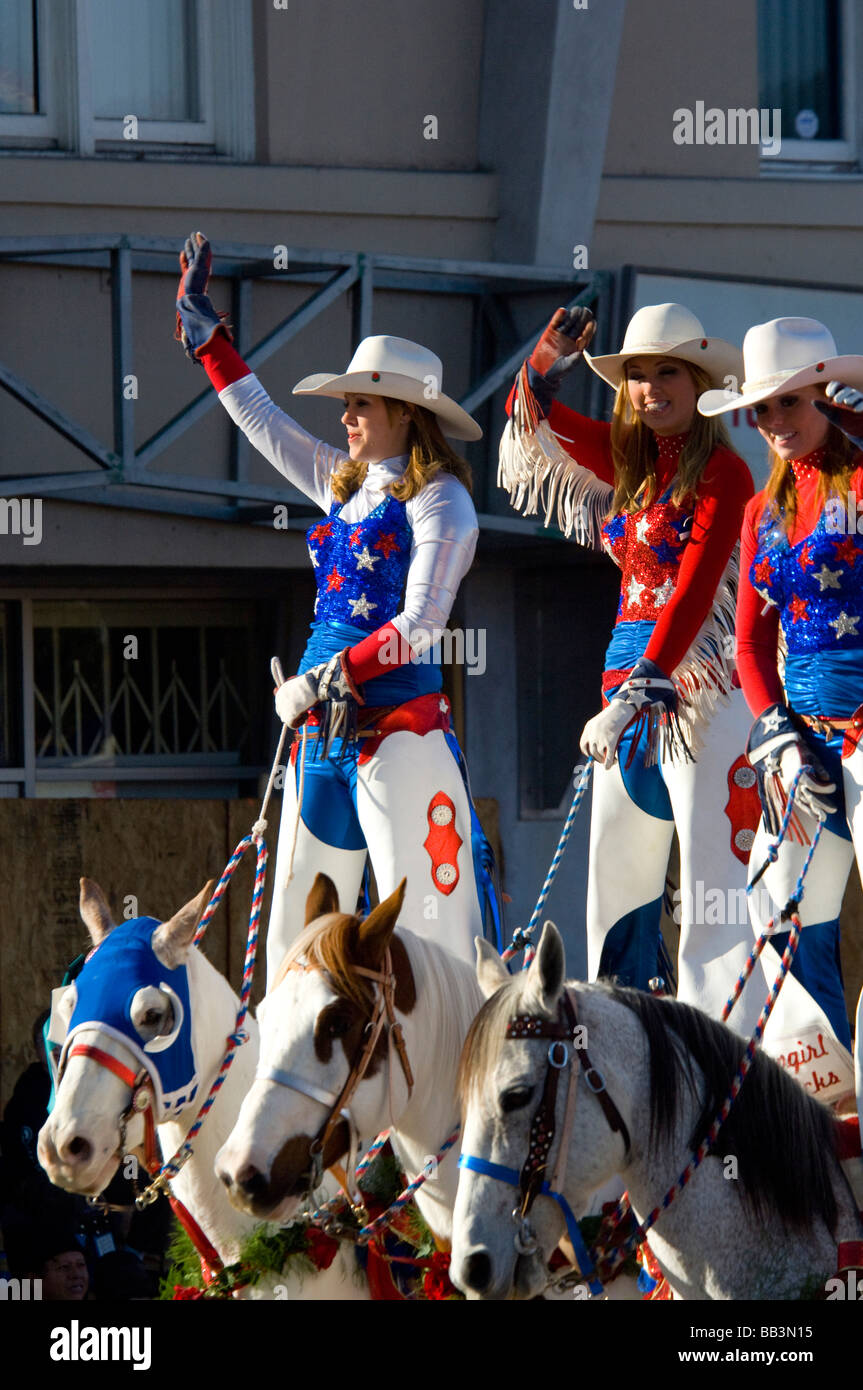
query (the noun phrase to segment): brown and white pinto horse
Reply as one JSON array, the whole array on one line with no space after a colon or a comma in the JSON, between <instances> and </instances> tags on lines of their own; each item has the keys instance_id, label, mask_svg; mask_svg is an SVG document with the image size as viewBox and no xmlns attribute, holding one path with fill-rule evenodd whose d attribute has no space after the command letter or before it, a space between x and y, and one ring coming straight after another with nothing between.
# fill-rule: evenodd
<instances>
[{"instance_id":1,"label":"brown and white pinto horse","mask_svg":"<svg viewBox=\"0 0 863 1390\"><path fill-rule=\"evenodd\" d=\"M404 894L404 883L365 918L340 912L336 889L329 877L319 874L307 901L306 928L288 952L258 1013L262 1044L258 1074L243 1104L233 1132L217 1157L217 1170L234 1204L259 1217L287 1219L314 1180L314 1148L322 1146L323 1166L339 1162L349 1151L353 1125L361 1154L377 1133L390 1126L393 1146L411 1177L423 1168L458 1122L457 1073L462 1043L483 999L473 970L447 950L396 926ZM448 1241L458 1176L456 1146L417 1194L417 1203L435 1236ZM409 1065L404 1067L399 1050L399 1029ZM392 1018L386 1017L386 993L392 1000ZM383 1019L376 1039L372 1041L377 1018Z\"/></svg>"}]
</instances>

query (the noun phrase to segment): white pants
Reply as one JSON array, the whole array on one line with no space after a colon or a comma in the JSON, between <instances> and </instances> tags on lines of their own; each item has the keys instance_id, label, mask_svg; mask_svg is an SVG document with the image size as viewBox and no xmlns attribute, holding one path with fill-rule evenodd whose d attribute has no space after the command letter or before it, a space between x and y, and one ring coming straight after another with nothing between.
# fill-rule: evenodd
<instances>
[{"instance_id":1,"label":"white pants","mask_svg":"<svg viewBox=\"0 0 863 1390\"><path fill-rule=\"evenodd\" d=\"M719 1018L752 946L745 896L746 866L731 847L735 827L728 815L730 769L744 750L751 719L740 691L735 691L701 730L702 744L694 762L662 756L656 768L641 768L637 781L622 770L618 759L610 769L595 766L591 826L587 916L589 977L595 979L601 967L644 989L647 975L654 974L661 905L674 829L680 845L680 886L673 913L680 926L677 997ZM755 1002L752 990L738 1001L730 1022L741 1033L751 1032L763 999ZM621 755L626 762L627 751L624 738Z\"/></svg>"},{"instance_id":2,"label":"white pants","mask_svg":"<svg viewBox=\"0 0 863 1390\"><path fill-rule=\"evenodd\" d=\"M436 941L470 964L475 960L474 939L483 929L472 858L470 806L459 767L441 729L421 735L403 730L387 735L368 761L360 764L354 751L342 763L314 759L315 742L307 743L303 813L297 826L297 784L301 762L298 751L296 774L286 778L276 861L274 893L267 938L267 982L271 982L286 951L305 924L305 902L318 871L327 873L336 884L342 911L354 912L368 852L381 900L408 878L400 923L419 936ZM436 810L429 805L441 792L452 806L438 799ZM425 847L432 831L431 849Z\"/></svg>"}]
</instances>

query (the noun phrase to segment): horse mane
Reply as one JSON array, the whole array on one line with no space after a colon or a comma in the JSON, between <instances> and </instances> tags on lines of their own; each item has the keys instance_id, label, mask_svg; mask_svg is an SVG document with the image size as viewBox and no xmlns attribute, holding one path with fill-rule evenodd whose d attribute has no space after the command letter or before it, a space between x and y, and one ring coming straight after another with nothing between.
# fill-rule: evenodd
<instances>
[{"instance_id":1,"label":"horse mane","mask_svg":"<svg viewBox=\"0 0 863 1390\"><path fill-rule=\"evenodd\" d=\"M839 1214L834 1186L836 1143L835 1125L831 1114L767 1054L759 1050L719 1135L713 1155L736 1156L740 1195L758 1220L773 1214L789 1228L806 1232L819 1217L833 1235ZM700 1145L725 1100L746 1051L746 1042L728 1027L691 1006L628 988L605 986L610 996L635 1014L647 1035L650 1070L650 1148L655 1148L665 1136L671 1138L684 1086L700 1099L700 1109L688 1143L694 1151ZM703 1080L700 1085L693 1066L700 1070Z\"/></svg>"},{"instance_id":2,"label":"horse mane","mask_svg":"<svg viewBox=\"0 0 863 1390\"><path fill-rule=\"evenodd\" d=\"M836 1132L833 1117L770 1057L759 1050L725 1122L713 1153L737 1158L739 1196L758 1220L774 1214L787 1228L804 1232L819 1218L833 1235L839 1218L834 1183L836 1172ZM699 1100L699 1111L688 1143L693 1151L700 1145L727 1096L746 1049L746 1042L726 1026L692 1006L605 983L589 987L629 1009L642 1025L648 1042L650 1077L649 1153L673 1135L680 1106L687 1091ZM463 1107L500 1058L508 1021L519 1011L526 975L521 973L496 991L481 1007L466 1038L459 1070L459 1093Z\"/></svg>"},{"instance_id":3,"label":"horse mane","mask_svg":"<svg viewBox=\"0 0 863 1390\"><path fill-rule=\"evenodd\" d=\"M336 993L346 997L370 1014L373 1006L373 993L367 981L356 974L352 967L365 964L359 938L360 916L341 913L328 913L309 924L288 949L271 988L275 988L290 967L304 960L308 965L318 968L329 976Z\"/></svg>"}]
</instances>

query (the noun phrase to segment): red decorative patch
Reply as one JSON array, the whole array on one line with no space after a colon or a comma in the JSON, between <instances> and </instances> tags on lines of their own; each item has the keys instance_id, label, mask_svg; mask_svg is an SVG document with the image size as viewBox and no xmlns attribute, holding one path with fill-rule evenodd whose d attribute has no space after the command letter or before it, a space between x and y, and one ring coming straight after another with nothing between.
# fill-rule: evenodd
<instances>
[{"instance_id":1,"label":"red decorative patch","mask_svg":"<svg viewBox=\"0 0 863 1390\"><path fill-rule=\"evenodd\" d=\"M430 801L428 811L429 833L424 843L432 861L431 868L432 881L439 892L447 896L453 891L460 878L457 860L458 851L463 842L456 829L454 803L446 793L439 790Z\"/></svg>"},{"instance_id":2,"label":"red decorative patch","mask_svg":"<svg viewBox=\"0 0 863 1390\"><path fill-rule=\"evenodd\" d=\"M814 564L814 560L811 554L810 543L807 541L800 553L799 558L799 563L802 568L806 568Z\"/></svg>"},{"instance_id":3,"label":"red decorative patch","mask_svg":"<svg viewBox=\"0 0 863 1390\"><path fill-rule=\"evenodd\" d=\"M311 530L309 534L309 542L320 543L331 534L331 525L328 521L327 523L318 525Z\"/></svg>"},{"instance_id":4,"label":"red decorative patch","mask_svg":"<svg viewBox=\"0 0 863 1390\"><path fill-rule=\"evenodd\" d=\"M349 538L349 544L352 546L358 545L362 537L362 526L356 528Z\"/></svg>"},{"instance_id":5,"label":"red decorative patch","mask_svg":"<svg viewBox=\"0 0 863 1390\"><path fill-rule=\"evenodd\" d=\"M748 864L752 846L761 816L761 807L757 787L757 778L745 755L741 755L729 769L728 778L729 799L724 809L731 823L730 849L743 865Z\"/></svg>"},{"instance_id":6,"label":"red decorative patch","mask_svg":"<svg viewBox=\"0 0 863 1390\"><path fill-rule=\"evenodd\" d=\"M807 601L794 594L788 607L793 621L795 623L807 617L808 605Z\"/></svg>"},{"instance_id":7,"label":"red decorative patch","mask_svg":"<svg viewBox=\"0 0 863 1390\"><path fill-rule=\"evenodd\" d=\"M340 591L345 581L345 577L340 575L334 567L327 579L327 590L334 590Z\"/></svg>"},{"instance_id":8,"label":"red decorative patch","mask_svg":"<svg viewBox=\"0 0 863 1390\"><path fill-rule=\"evenodd\" d=\"M753 571L756 581L760 584L771 581L773 575L772 566L769 559L765 558L755 565Z\"/></svg>"}]
</instances>

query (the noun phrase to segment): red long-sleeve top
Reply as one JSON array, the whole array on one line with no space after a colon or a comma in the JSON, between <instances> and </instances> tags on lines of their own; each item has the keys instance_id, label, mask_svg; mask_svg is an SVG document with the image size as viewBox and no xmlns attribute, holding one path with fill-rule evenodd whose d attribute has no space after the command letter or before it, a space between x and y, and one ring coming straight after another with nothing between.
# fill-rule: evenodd
<instances>
[{"instance_id":1,"label":"red long-sleeve top","mask_svg":"<svg viewBox=\"0 0 863 1390\"><path fill-rule=\"evenodd\" d=\"M716 447L712 453L696 490L690 539L684 548L673 591L656 621L644 655L669 676L681 662L710 611L718 585L739 535L744 509L754 490L749 468L740 457L726 448ZM568 454L602 480L613 485L614 475L609 424L585 417L555 401L548 422ZM686 435L670 438L657 435L658 446L656 499L643 513L649 516L652 506L674 478ZM624 569L621 587L625 589L631 577Z\"/></svg>"}]
</instances>

